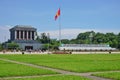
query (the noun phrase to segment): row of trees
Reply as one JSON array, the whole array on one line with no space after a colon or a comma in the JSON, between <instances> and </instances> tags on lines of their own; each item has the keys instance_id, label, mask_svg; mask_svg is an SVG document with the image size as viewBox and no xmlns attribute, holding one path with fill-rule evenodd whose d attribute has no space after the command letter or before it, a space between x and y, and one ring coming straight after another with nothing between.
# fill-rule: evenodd
<instances>
[{"instance_id":1,"label":"row of trees","mask_svg":"<svg viewBox=\"0 0 120 80\"><path fill-rule=\"evenodd\" d=\"M13 42L9 43L6 43L8 44L2 43L4 44L0 43L0 50L1 52L4 48L8 47L6 48L10 50L16 49L17 51L19 49L19 45L17 43Z\"/></svg>"},{"instance_id":2,"label":"row of trees","mask_svg":"<svg viewBox=\"0 0 120 80\"><path fill-rule=\"evenodd\" d=\"M109 33L103 33L97 32L97 33L93 31L87 31L89 32L79 33L75 39L70 39L72 40L66 39L62 39L61 42L63 44L107 44L111 46L112 47L120 49L120 32L119 34ZM59 41L55 39L50 39L49 35L48 35L44 33L41 34L41 35L37 37L37 40L40 42L45 44L45 48L47 48L49 45L49 48L53 49L57 49L59 45Z\"/></svg>"},{"instance_id":3,"label":"row of trees","mask_svg":"<svg viewBox=\"0 0 120 80\"><path fill-rule=\"evenodd\" d=\"M87 31L89 32L79 33L75 39L70 39L72 40L66 39L62 39L61 42L63 44L108 44L112 47L120 49L120 33L116 34L112 33L102 33L98 32L96 33L93 31ZM44 44L44 48L43 46L44 49L48 49L48 48L52 50L58 49L59 44L60 45L58 40L56 39L50 39L49 34L42 33L41 35L36 38L36 40ZM11 49L19 49L19 45L13 42L12 43L8 43L8 48ZM3 44L0 44L0 50L3 50Z\"/></svg>"},{"instance_id":4,"label":"row of trees","mask_svg":"<svg viewBox=\"0 0 120 80\"><path fill-rule=\"evenodd\" d=\"M94 44L108 44L112 47L116 48L120 48L120 32L119 34L109 33L98 33L100 32L96 33L93 31L89 32L81 33L77 36L76 41L77 42L81 44L88 44L92 42ZM91 41L89 37L90 33L94 34L93 35L92 39Z\"/></svg>"},{"instance_id":5,"label":"row of trees","mask_svg":"<svg viewBox=\"0 0 120 80\"><path fill-rule=\"evenodd\" d=\"M36 39L39 43L40 42L44 44L43 47L43 48L48 49L48 48L54 50L58 49L59 43L60 42L56 39L50 39L49 34L41 33L41 35L39 37L38 35Z\"/></svg>"}]
</instances>

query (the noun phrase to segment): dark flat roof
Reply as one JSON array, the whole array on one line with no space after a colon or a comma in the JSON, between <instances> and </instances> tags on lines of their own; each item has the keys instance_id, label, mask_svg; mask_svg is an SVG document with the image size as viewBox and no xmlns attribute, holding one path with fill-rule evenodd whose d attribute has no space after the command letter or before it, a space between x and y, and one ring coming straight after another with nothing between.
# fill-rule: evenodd
<instances>
[{"instance_id":1,"label":"dark flat roof","mask_svg":"<svg viewBox=\"0 0 120 80\"><path fill-rule=\"evenodd\" d=\"M36 31L37 29L31 26L23 25L18 25L14 26L14 27L10 29L10 31L17 30L21 30L32 31Z\"/></svg>"}]
</instances>

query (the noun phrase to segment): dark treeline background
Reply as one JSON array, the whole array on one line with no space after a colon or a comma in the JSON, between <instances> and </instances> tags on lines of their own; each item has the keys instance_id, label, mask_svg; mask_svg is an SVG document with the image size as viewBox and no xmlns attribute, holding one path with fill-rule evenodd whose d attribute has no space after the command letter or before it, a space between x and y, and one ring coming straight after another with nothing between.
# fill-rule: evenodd
<instances>
[{"instance_id":1,"label":"dark treeline background","mask_svg":"<svg viewBox=\"0 0 120 80\"><path fill-rule=\"evenodd\" d=\"M72 40L66 39L62 39L61 42L63 44L108 44L112 47L120 49L120 33L117 34L113 33L103 33L97 32L97 33L93 31L87 31L89 32L79 33L75 39L70 39ZM48 35L44 33L41 34L41 35L37 37L37 39L39 42L44 43L47 48L48 44L50 48L53 49L57 49L59 45L59 41L55 39L50 39Z\"/></svg>"}]
</instances>

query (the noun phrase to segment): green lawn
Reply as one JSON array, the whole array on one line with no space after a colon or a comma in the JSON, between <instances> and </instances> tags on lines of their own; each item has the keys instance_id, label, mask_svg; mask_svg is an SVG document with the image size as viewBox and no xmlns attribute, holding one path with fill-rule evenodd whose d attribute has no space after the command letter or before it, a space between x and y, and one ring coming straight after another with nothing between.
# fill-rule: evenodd
<instances>
[{"instance_id":1,"label":"green lawn","mask_svg":"<svg viewBox=\"0 0 120 80\"><path fill-rule=\"evenodd\" d=\"M18 64L11 63L9 62L5 62L0 60L0 77L4 77L15 76L24 76L28 75L26 76L32 75L36 75L49 74L56 74L56 72L54 72L47 70L40 69L31 67Z\"/></svg>"},{"instance_id":2,"label":"green lawn","mask_svg":"<svg viewBox=\"0 0 120 80\"><path fill-rule=\"evenodd\" d=\"M31 78L27 78L21 79L23 78L15 79L10 79L13 80L90 80L92 79L88 79L83 77L78 76L66 75L63 75L59 76L51 76L43 77Z\"/></svg>"},{"instance_id":3,"label":"green lawn","mask_svg":"<svg viewBox=\"0 0 120 80\"><path fill-rule=\"evenodd\" d=\"M78 54L80 55L0 55L1 58L5 58L19 61L24 62L26 62L34 64L48 66L50 67L62 69L71 71L80 72L87 72L102 71L118 70L120 70L120 54L85 54L87 55L83 54Z\"/></svg>"},{"instance_id":4,"label":"green lawn","mask_svg":"<svg viewBox=\"0 0 120 80\"><path fill-rule=\"evenodd\" d=\"M104 73L94 74L92 75L102 77L106 78L110 78L116 80L120 80L120 72L112 72L108 73Z\"/></svg>"}]
</instances>

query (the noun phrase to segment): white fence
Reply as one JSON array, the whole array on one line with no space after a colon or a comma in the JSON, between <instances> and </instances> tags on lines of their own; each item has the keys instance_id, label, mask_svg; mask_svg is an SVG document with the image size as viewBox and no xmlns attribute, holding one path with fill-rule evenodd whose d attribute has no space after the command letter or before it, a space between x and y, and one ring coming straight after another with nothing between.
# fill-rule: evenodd
<instances>
[{"instance_id":1,"label":"white fence","mask_svg":"<svg viewBox=\"0 0 120 80\"><path fill-rule=\"evenodd\" d=\"M59 47L60 50L116 50L116 48L113 48L108 45L100 44L65 44Z\"/></svg>"}]
</instances>

